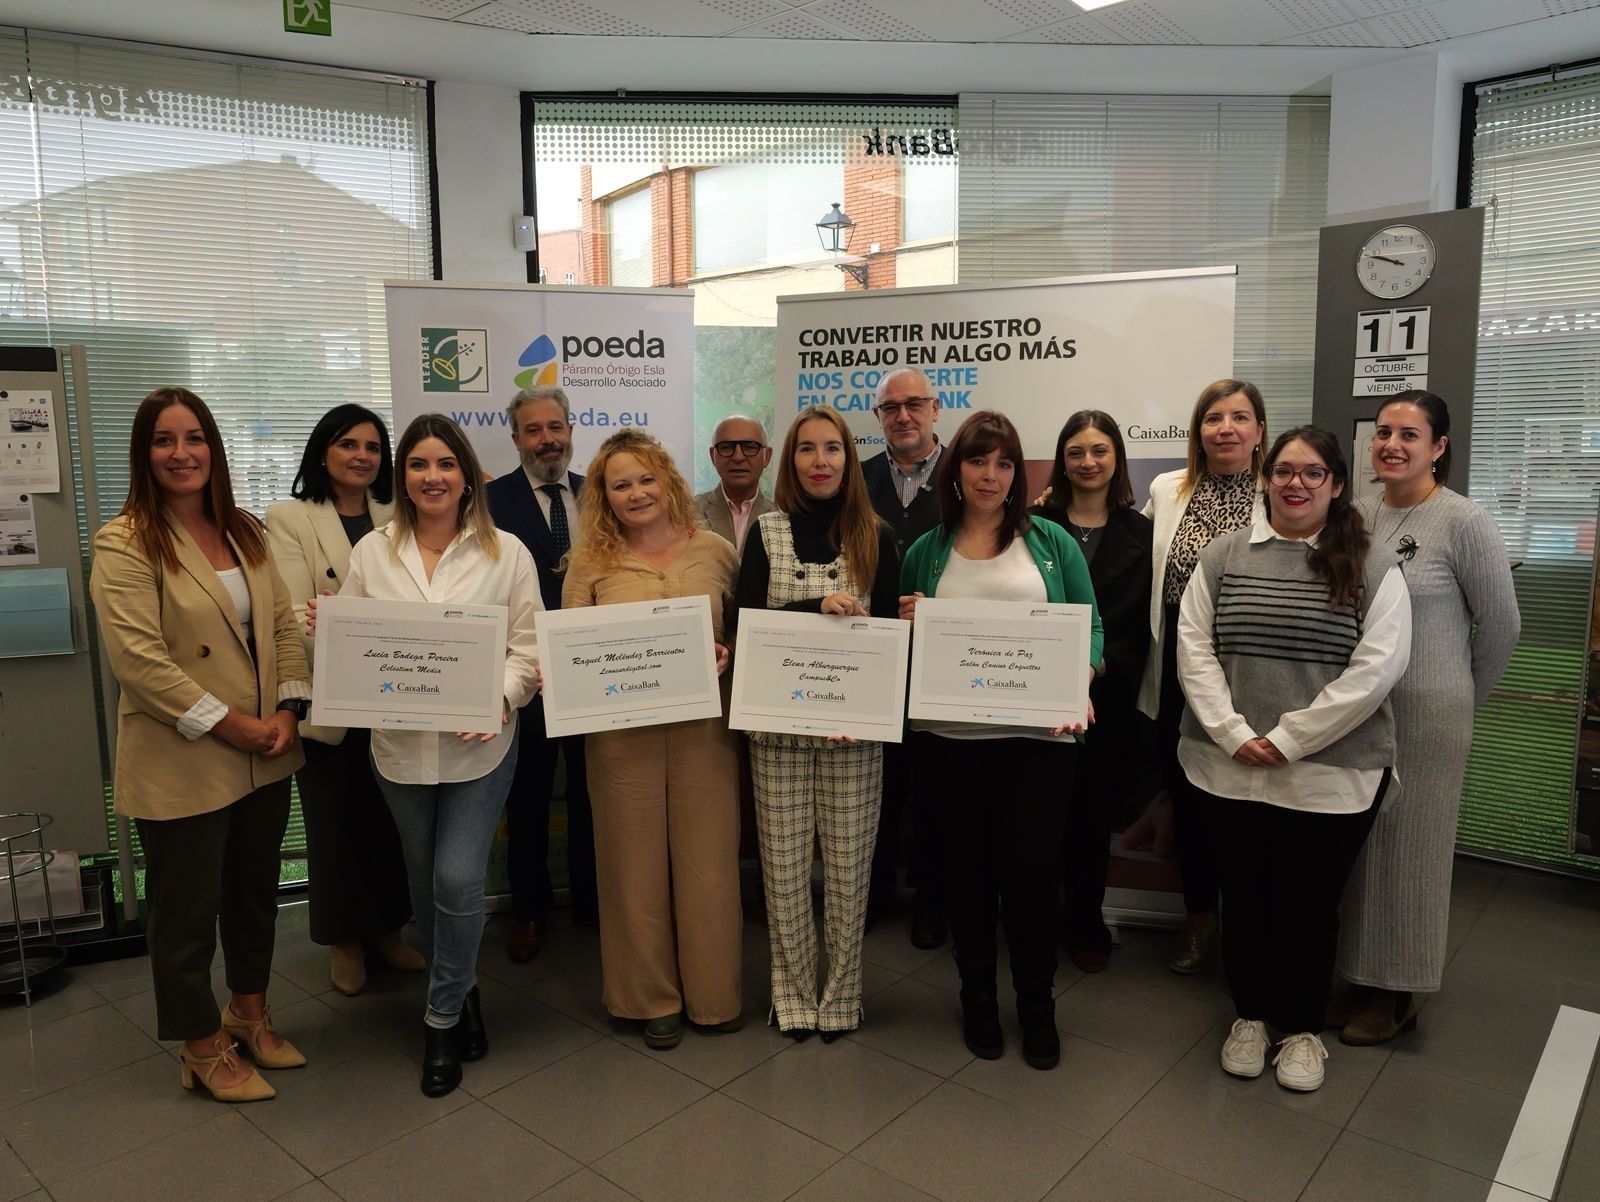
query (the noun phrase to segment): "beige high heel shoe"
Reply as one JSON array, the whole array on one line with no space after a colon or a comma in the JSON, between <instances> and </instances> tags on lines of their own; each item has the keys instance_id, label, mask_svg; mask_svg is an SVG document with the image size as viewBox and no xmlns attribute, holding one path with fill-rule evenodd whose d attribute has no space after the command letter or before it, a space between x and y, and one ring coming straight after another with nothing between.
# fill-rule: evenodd
<instances>
[{"instance_id":1,"label":"beige high heel shoe","mask_svg":"<svg viewBox=\"0 0 1600 1202\"><path fill-rule=\"evenodd\" d=\"M180 1048L180 1081L185 1091L194 1091L200 1084L218 1101L240 1103L272 1099L277 1095L275 1090L253 1067L245 1080L230 1086L217 1086L212 1084L212 1079L219 1068L236 1068L240 1064L235 1054L237 1045L218 1037L214 1044L217 1054L205 1057L191 1055L186 1047Z\"/></svg>"},{"instance_id":2,"label":"beige high heel shoe","mask_svg":"<svg viewBox=\"0 0 1600 1202\"><path fill-rule=\"evenodd\" d=\"M396 970L413 972L425 970L428 964L421 954L406 942L401 930L394 930L379 936L371 941L373 947L389 967Z\"/></svg>"},{"instance_id":3,"label":"beige high heel shoe","mask_svg":"<svg viewBox=\"0 0 1600 1202\"><path fill-rule=\"evenodd\" d=\"M364 950L360 944L336 944L331 947L330 960L330 981L341 994L352 997L359 995L367 984L367 974L364 959Z\"/></svg>"},{"instance_id":4,"label":"beige high heel shoe","mask_svg":"<svg viewBox=\"0 0 1600 1202\"><path fill-rule=\"evenodd\" d=\"M283 1069L304 1066L307 1058L285 1039L278 1049L267 1049L262 1044L263 1032L272 1031L270 1007L264 1008L263 1017L258 1020L244 1020L233 1012L230 1005L223 1010L222 1023L225 1032L246 1045L258 1068Z\"/></svg>"}]
</instances>

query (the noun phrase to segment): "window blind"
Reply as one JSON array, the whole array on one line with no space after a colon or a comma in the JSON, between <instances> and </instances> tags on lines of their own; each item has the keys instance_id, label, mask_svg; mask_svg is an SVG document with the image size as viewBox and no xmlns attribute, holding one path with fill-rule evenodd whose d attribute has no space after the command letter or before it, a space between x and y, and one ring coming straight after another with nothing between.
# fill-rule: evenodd
<instances>
[{"instance_id":1,"label":"window blind","mask_svg":"<svg viewBox=\"0 0 1600 1202\"><path fill-rule=\"evenodd\" d=\"M85 537L121 508L128 486L128 434L138 401L157 385L178 384L194 389L217 414L238 501L257 514L287 495L306 439L323 411L351 400L388 412L388 366L380 280L433 276L425 88L413 83L272 68L15 32L0 32L0 341L86 345L100 512L83 515ZM286 857L304 852L297 812L283 846Z\"/></svg>"},{"instance_id":2,"label":"window blind","mask_svg":"<svg viewBox=\"0 0 1600 1202\"><path fill-rule=\"evenodd\" d=\"M1310 420L1318 238L1326 213L1329 106L1326 98L1219 98L963 94L960 98L961 158L959 189L961 282L1237 264L1235 373L1260 385L1268 406L1270 428L1282 429ZM1196 380L1193 396L1209 381Z\"/></svg>"},{"instance_id":3,"label":"window blind","mask_svg":"<svg viewBox=\"0 0 1600 1202\"><path fill-rule=\"evenodd\" d=\"M1507 676L1479 716L1465 789L1459 837L1463 845L1498 855L1548 865L1593 866L1566 853L1574 758L1583 712L1583 672L1590 646L1590 595L1600 471L1600 72L1592 70L1478 87L1472 125L1470 202L1487 209L1476 392L1472 429L1472 498L1494 515L1512 557L1524 563L1514 574L1524 630Z\"/></svg>"}]
</instances>

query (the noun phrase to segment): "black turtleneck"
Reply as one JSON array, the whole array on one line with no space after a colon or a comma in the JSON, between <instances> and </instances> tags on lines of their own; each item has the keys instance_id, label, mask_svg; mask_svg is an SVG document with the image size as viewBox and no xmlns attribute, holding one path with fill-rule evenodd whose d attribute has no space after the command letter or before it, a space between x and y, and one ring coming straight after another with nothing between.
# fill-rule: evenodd
<instances>
[{"instance_id":1,"label":"black turtleneck","mask_svg":"<svg viewBox=\"0 0 1600 1202\"><path fill-rule=\"evenodd\" d=\"M788 515L796 555L803 563L830 563L840 552L830 541L830 529L842 505L841 497L836 496L825 500L807 499L803 506ZM744 546L735 598L738 608L767 608L770 561L757 524L753 524ZM878 568L871 586L871 612L874 617L898 617L899 556L893 531L879 519ZM801 612L819 613L822 594L813 599L791 603L780 608Z\"/></svg>"}]
</instances>

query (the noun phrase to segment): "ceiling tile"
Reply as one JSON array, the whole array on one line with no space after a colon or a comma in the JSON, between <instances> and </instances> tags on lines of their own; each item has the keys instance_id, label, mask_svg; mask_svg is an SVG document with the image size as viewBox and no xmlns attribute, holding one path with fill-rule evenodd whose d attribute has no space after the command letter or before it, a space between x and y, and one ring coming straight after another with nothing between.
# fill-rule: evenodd
<instances>
[{"instance_id":1,"label":"ceiling tile","mask_svg":"<svg viewBox=\"0 0 1600 1202\"><path fill-rule=\"evenodd\" d=\"M566 27L579 34L621 36L647 36L660 34L667 31L617 14L579 0L501 0L505 3ZM638 18L649 14L654 10L644 5L621 5Z\"/></svg>"},{"instance_id":2,"label":"ceiling tile","mask_svg":"<svg viewBox=\"0 0 1600 1202\"><path fill-rule=\"evenodd\" d=\"M1345 6L1351 10L1352 14L1359 18L1390 14L1409 9L1425 7L1429 0L1342 0Z\"/></svg>"},{"instance_id":3,"label":"ceiling tile","mask_svg":"<svg viewBox=\"0 0 1600 1202\"><path fill-rule=\"evenodd\" d=\"M1058 44L1124 44L1126 40L1086 17L1077 17L1061 22L1011 35L1001 40L1008 42L1036 42Z\"/></svg>"},{"instance_id":4,"label":"ceiling tile","mask_svg":"<svg viewBox=\"0 0 1600 1202\"><path fill-rule=\"evenodd\" d=\"M1551 16L1562 15L1600 7L1600 0L1542 0L1542 6L1545 14Z\"/></svg>"},{"instance_id":5,"label":"ceiling tile","mask_svg":"<svg viewBox=\"0 0 1600 1202\"><path fill-rule=\"evenodd\" d=\"M466 13L483 5L485 0L340 0L349 6L414 16L450 19Z\"/></svg>"},{"instance_id":6,"label":"ceiling tile","mask_svg":"<svg viewBox=\"0 0 1600 1202\"><path fill-rule=\"evenodd\" d=\"M1379 47L1398 44L1386 41L1363 22L1355 21L1281 39L1275 45L1290 45L1338 47Z\"/></svg>"},{"instance_id":7,"label":"ceiling tile","mask_svg":"<svg viewBox=\"0 0 1600 1202\"><path fill-rule=\"evenodd\" d=\"M826 0L809 7L808 12L828 20L862 40L875 41L936 41L932 33L876 5L860 0Z\"/></svg>"},{"instance_id":8,"label":"ceiling tile","mask_svg":"<svg viewBox=\"0 0 1600 1202\"><path fill-rule=\"evenodd\" d=\"M1066 0L980 0L983 6L1007 17L1024 29L1036 27L1079 16L1079 8Z\"/></svg>"},{"instance_id":9,"label":"ceiling tile","mask_svg":"<svg viewBox=\"0 0 1600 1202\"><path fill-rule=\"evenodd\" d=\"M781 40L830 40L849 39L850 35L834 26L799 11L791 11L754 26L740 30L736 36Z\"/></svg>"},{"instance_id":10,"label":"ceiling tile","mask_svg":"<svg viewBox=\"0 0 1600 1202\"><path fill-rule=\"evenodd\" d=\"M776 15L790 11L789 7L775 0L697 0L700 4L709 9L744 25L768 19Z\"/></svg>"},{"instance_id":11,"label":"ceiling tile","mask_svg":"<svg viewBox=\"0 0 1600 1202\"><path fill-rule=\"evenodd\" d=\"M572 30L565 28L525 10L514 8L504 3L488 3L454 19L459 23L479 25L529 34L572 34Z\"/></svg>"},{"instance_id":12,"label":"ceiling tile","mask_svg":"<svg viewBox=\"0 0 1600 1202\"><path fill-rule=\"evenodd\" d=\"M1202 3L1187 0L1156 0L1148 5L1203 45L1251 46L1273 41L1312 26L1294 24L1269 0L1206 0ZM1348 14L1341 13L1325 24L1332 24L1349 19ZM1096 14L1103 19L1107 14Z\"/></svg>"},{"instance_id":13,"label":"ceiling tile","mask_svg":"<svg viewBox=\"0 0 1600 1202\"><path fill-rule=\"evenodd\" d=\"M1444 25L1428 9L1417 9L1406 12L1373 17L1367 23L1379 33L1400 46L1409 48L1446 40L1450 35Z\"/></svg>"},{"instance_id":14,"label":"ceiling tile","mask_svg":"<svg viewBox=\"0 0 1600 1202\"><path fill-rule=\"evenodd\" d=\"M1440 23L1451 37L1462 36L1538 19L1546 15L1541 0L1436 0L1426 11Z\"/></svg>"},{"instance_id":15,"label":"ceiling tile","mask_svg":"<svg viewBox=\"0 0 1600 1202\"><path fill-rule=\"evenodd\" d=\"M1153 4L1142 0L1135 0L1098 11L1093 15L1096 21L1107 26L1130 42L1149 45L1191 45L1199 43L1199 39Z\"/></svg>"},{"instance_id":16,"label":"ceiling tile","mask_svg":"<svg viewBox=\"0 0 1600 1202\"><path fill-rule=\"evenodd\" d=\"M1336 0L1264 0L1265 4L1299 31L1306 32L1338 26L1350 22L1353 14Z\"/></svg>"}]
</instances>

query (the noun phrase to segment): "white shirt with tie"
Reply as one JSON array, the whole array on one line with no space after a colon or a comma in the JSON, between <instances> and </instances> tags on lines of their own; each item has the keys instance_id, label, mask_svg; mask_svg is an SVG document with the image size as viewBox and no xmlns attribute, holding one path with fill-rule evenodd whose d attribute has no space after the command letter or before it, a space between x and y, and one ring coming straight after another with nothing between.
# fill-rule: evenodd
<instances>
[{"instance_id":1,"label":"white shirt with tie","mask_svg":"<svg viewBox=\"0 0 1600 1202\"><path fill-rule=\"evenodd\" d=\"M560 495L566 514L570 541L576 539L578 518L578 501L570 486L570 476L564 469L558 481L544 481L535 476L524 464L522 469L532 488L547 526L551 525L551 508L554 498L544 490L547 484L555 484L560 490Z\"/></svg>"}]
</instances>

